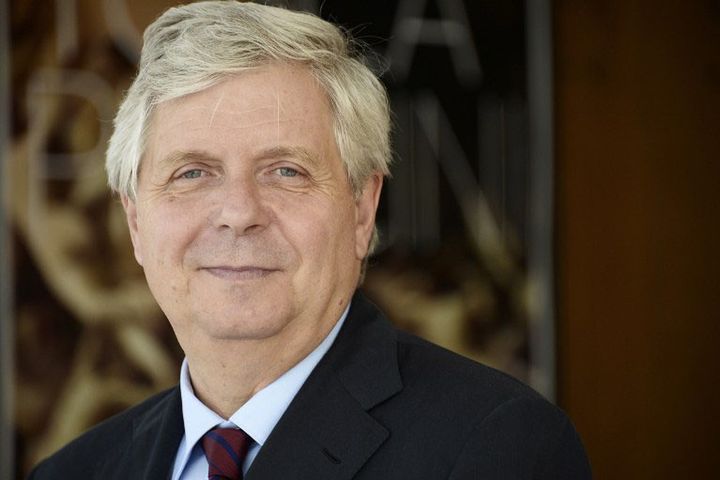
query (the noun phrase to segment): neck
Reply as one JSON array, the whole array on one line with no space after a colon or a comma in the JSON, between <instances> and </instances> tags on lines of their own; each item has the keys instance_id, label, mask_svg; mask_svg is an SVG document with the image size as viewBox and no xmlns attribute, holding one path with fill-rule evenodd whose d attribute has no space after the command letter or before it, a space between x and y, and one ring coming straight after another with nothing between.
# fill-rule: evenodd
<instances>
[{"instance_id":1,"label":"neck","mask_svg":"<svg viewBox=\"0 0 720 480\"><path fill-rule=\"evenodd\" d=\"M190 348L185 348L191 381L195 394L204 404L227 420L253 396L293 367L313 351L325 339L340 317L342 310L332 320L317 324L313 331L296 332L289 326L280 334L264 339L222 339L210 338L200 335L195 337Z\"/></svg>"}]
</instances>

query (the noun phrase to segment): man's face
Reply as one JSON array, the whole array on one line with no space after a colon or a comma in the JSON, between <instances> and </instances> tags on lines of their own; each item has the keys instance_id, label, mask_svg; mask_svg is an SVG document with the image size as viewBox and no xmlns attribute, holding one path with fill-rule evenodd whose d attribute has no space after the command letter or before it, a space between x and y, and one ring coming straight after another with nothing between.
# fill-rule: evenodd
<instances>
[{"instance_id":1,"label":"man's face","mask_svg":"<svg viewBox=\"0 0 720 480\"><path fill-rule=\"evenodd\" d=\"M305 67L273 64L228 79L203 91L159 105L153 115L146 152L143 157L136 201L123 198L138 262L144 267L149 286L186 350L198 335L208 339L259 340L283 336L296 343L325 332L338 318L354 290L372 230L382 178L378 175L371 178L361 196L354 197L333 136L332 115L326 96Z\"/></svg>"}]
</instances>

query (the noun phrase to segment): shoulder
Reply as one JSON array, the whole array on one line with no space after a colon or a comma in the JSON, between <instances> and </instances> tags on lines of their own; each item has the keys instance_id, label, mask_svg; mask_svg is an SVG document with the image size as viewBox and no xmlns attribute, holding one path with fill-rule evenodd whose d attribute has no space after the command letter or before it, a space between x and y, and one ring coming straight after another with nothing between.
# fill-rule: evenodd
<instances>
[{"instance_id":1,"label":"shoulder","mask_svg":"<svg viewBox=\"0 0 720 480\"><path fill-rule=\"evenodd\" d=\"M147 417L155 416L159 410L163 410L168 402L172 400L174 396L179 396L178 388L174 387L154 395L141 403L115 415L90 429L49 457L40 462L30 474L29 479L34 480L57 478L64 478L70 475L78 476L97 472L97 465L105 461L105 456L110 452L118 458L128 448L132 441L135 425Z\"/></svg>"},{"instance_id":2,"label":"shoulder","mask_svg":"<svg viewBox=\"0 0 720 480\"><path fill-rule=\"evenodd\" d=\"M451 467L451 479L489 478L588 479L592 476L584 449L572 423L564 412L528 386L504 373L461 356L407 333L397 332L398 362L403 383L404 408L413 409L415 418L424 418L430 427L423 434L430 434L448 448L445 459Z\"/></svg>"},{"instance_id":3,"label":"shoulder","mask_svg":"<svg viewBox=\"0 0 720 480\"><path fill-rule=\"evenodd\" d=\"M462 356L410 334L397 332L398 364L403 384L403 394L411 403L414 399L430 411L451 412L458 418L462 418L464 428L490 421L495 417L508 415L516 419L516 423L504 426L505 428L528 429L547 431L562 429L568 420L564 412L530 387L510 375Z\"/></svg>"},{"instance_id":4,"label":"shoulder","mask_svg":"<svg viewBox=\"0 0 720 480\"><path fill-rule=\"evenodd\" d=\"M589 465L580 439L567 414L524 383L504 373L454 353L410 334L398 331L396 335L398 363L403 385L399 400L404 410L413 411L413 418L424 418L427 426L424 432L416 429L415 436L432 435L447 451L444 459L451 467L451 479L490 478L585 479L591 478Z\"/></svg>"},{"instance_id":5,"label":"shoulder","mask_svg":"<svg viewBox=\"0 0 720 480\"><path fill-rule=\"evenodd\" d=\"M475 402L485 400L490 405L514 398L521 397L542 400L542 396L519 380L505 373L451 351L411 334L401 331L397 331L398 364L403 374L404 382L419 381L428 388L441 389L451 394L471 395Z\"/></svg>"},{"instance_id":6,"label":"shoulder","mask_svg":"<svg viewBox=\"0 0 720 480\"><path fill-rule=\"evenodd\" d=\"M525 398L549 406L542 396L520 381L509 375L448 350L421 338L398 329L392 325L379 308L364 296L361 292L357 292L353 299L350 315L337 341L345 346L350 353L347 357L373 356L375 363L383 362L385 367L373 372L376 379L398 375L402 386L402 396L409 398L433 398L422 402L433 403L451 402L457 406L471 406L473 412L488 413L500 404L514 399ZM350 362L345 359L334 359L339 362Z\"/></svg>"}]
</instances>

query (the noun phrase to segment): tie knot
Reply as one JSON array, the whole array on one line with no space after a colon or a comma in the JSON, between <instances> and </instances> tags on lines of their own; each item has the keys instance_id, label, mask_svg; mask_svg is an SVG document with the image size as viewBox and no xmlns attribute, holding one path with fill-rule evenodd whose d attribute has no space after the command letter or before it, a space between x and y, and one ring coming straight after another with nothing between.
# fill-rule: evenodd
<instances>
[{"instance_id":1,"label":"tie knot","mask_svg":"<svg viewBox=\"0 0 720 480\"><path fill-rule=\"evenodd\" d=\"M235 428L214 428L206 433L202 438L202 446L209 464L208 479L215 480L241 480L243 476L242 466L250 444L250 437L242 430Z\"/></svg>"}]
</instances>

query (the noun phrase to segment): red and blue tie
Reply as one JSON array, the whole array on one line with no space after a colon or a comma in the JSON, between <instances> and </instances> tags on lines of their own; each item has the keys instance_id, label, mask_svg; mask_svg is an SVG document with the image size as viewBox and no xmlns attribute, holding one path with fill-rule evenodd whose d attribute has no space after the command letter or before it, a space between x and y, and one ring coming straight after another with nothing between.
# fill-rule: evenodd
<instances>
[{"instance_id":1,"label":"red and blue tie","mask_svg":"<svg viewBox=\"0 0 720 480\"><path fill-rule=\"evenodd\" d=\"M250 445L251 439L244 431L236 428L214 428L208 432L203 436L201 444L209 464L208 477L209 480L242 480L243 476L242 466Z\"/></svg>"}]
</instances>

